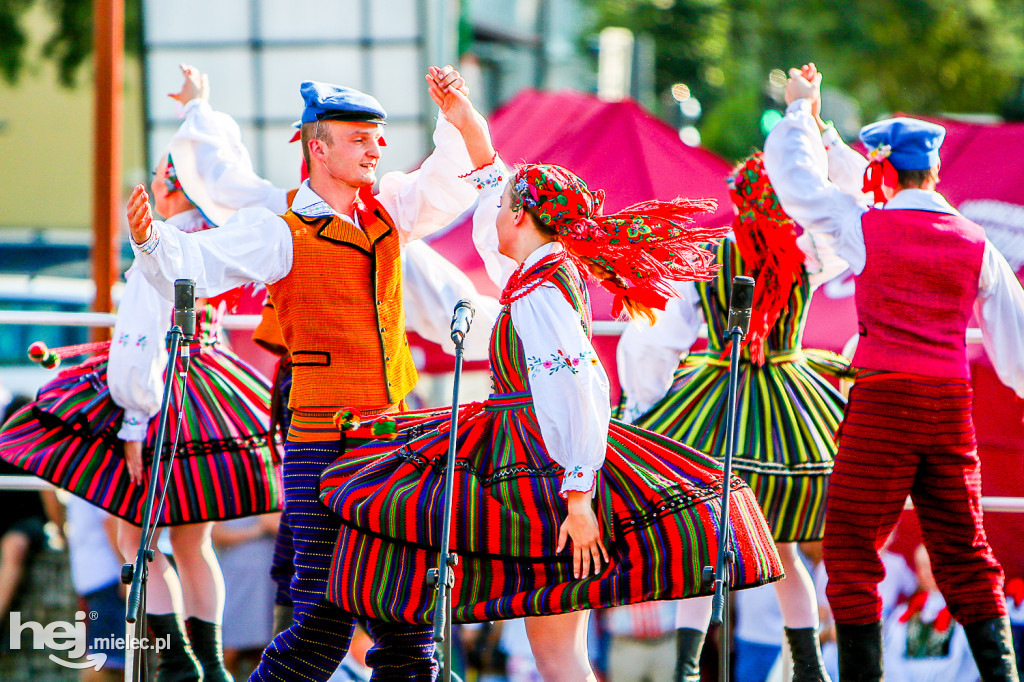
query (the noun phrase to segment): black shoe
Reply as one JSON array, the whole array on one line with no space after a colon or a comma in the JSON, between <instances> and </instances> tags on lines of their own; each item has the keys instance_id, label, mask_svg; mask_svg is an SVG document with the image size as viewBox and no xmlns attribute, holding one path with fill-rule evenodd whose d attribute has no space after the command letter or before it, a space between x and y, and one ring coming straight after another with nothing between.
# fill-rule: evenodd
<instances>
[{"instance_id":1,"label":"black shoe","mask_svg":"<svg viewBox=\"0 0 1024 682\"><path fill-rule=\"evenodd\" d=\"M674 678L674 682L700 682L700 659L706 632L690 628L679 628L677 632L677 659Z\"/></svg>"},{"instance_id":2,"label":"black shoe","mask_svg":"<svg viewBox=\"0 0 1024 682\"><path fill-rule=\"evenodd\" d=\"M836 624L836 633L839 661L839 679L843 682L881 682L884 678L882 658L882 622L869 623L871 624L857 625Z\"/></svg>"},{"instance_id":3,"label":"black shoe","mask_svg":"<svg viewBox=\"0 0 1024 682\"><path fill-rule=\"evenodd\" d=\"M234 682L233 678L224 665L221 635L221 626L195 617L189 617L186 621L187 631L194 651L203 671L202 682Z\"/></svg>"},{"instance_id":4,"label":"black shoe","mask_svg":"<svg viewBox=\"0 0 1024 682\"><path fill-rule=\"evenodd\" d=\"M167 614L147 614L147 622L152 640L159 639L167 642L167 646L158 651L158 664L155 678L156 682L201 682L201 671L181 622L175 613Z\"/></svg>"},{"instance_id":5,"label":"black shoe","mask_svg":"<svg viewBox=\"0 0 1024 682\"><path fill-rule=\"evenodd\" d=\"M793 682L832 682L824 669L817 629L813 627L790 629L792 628L784 628L789 645L793 663Z\"/></svg>"},{"instance_id":6,"label":"black shoe","mask_svg":"<svg viewBox=\"0 0 1024 682\"><path fill-rule=\"evenodd\" d=\"M975 661L983 682L1019 682L1012 640L1011 627L1008 618L1004 616L971 623L963 626Z\"/></svg>"}]
</instances>

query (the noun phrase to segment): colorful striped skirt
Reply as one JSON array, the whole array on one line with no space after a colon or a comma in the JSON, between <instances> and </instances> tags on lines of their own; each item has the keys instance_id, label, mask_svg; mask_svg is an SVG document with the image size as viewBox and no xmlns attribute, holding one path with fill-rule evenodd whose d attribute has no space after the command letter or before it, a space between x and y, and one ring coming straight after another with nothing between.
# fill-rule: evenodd
<instances>
[{"instance_id":1,"label":"colorful striped skirt","mask_svg":"<svg viewBox=\"0 0 1024 682\"><path fill-rule=\"evenodd\" d=\"M822 351L791 351L769 354L762 368L743 360L740 371L738 402L740 413L736 454L732 466L755 492L777 542L813 541L822 539L828 479L836 450L835 435L842 416L844 401L840 393L815 369L840 375L849 367L840 356ZM727 433L726 426L729 361L711 352L690 353L680 364L667 395L637 421L638 425L724 459Z\"/></svg>"},{"instance_id":2,"label":"colorful striped skirt","mask_svg":"<svg viewBox=\"0 0 1024 682\"><path fill-rule=\"evenodd\" d=\"M453 591L454 618L457 623L551 614L652 600L684 598L709 593L711 586L701 584L702 568L714 564L718 548L723 470L715 460L661 436L615 421L611 422L606 459L596 478L595 508L611 560L598 575L574 580L571 547L556 553L558 534L568 508L559 493L564 470L546 454L529 393L496 395L485 403L460 407L451 543L459 558ZM327 597L348 612L389 621L429 624L434 606L433 590L426 585L427 570L437 565L443 510L443 483L448 446L450 412L416 424L412 437L401 431L396 441L372 443L352 451L326 470L321 480L321 499L343 519ZM770 533L751 490L737 477L731 479L730 525L736 560L730 582L734 589L759 585L782 577L782 569Z\"/></svg>"},{"instance_id":3,"label":"colorful striped skirt","mask_svg":"<svg viewBox=\"0 0 1024 682\"><path fill-rule=\"evenodd\" d=\"M181 400L180 382L173 383L167 442L163 451L160 485L170 476L167 499L158 523L164 526L234 518L280 510L282 503L280 460L268 439L270 393L268 383L256 370L229 351L213 344L194 354L185 387L184 415L174 465L168 474L167 467ZM36 400L15 414L0 430L0 457L134 524L141 525L158 420L152 419L143 455L146 471L142 485L131 481L123 455L123 445L117 436L123 413L110 397L107 381L107 353L99 354L79 365L61 371L58 377L40 389Z\"/></svg>"}]
</instances>

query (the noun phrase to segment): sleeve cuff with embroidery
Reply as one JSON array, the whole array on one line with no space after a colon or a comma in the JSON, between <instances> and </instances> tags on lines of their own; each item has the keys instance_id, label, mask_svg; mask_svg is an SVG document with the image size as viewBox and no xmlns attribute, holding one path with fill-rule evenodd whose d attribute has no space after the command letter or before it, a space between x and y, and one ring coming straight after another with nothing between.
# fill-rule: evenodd
<instances>
[{"instance_id":1,"label":"sleeve cuff with embroidery","mask_svg":"<svg viewBox=\"0 0 1024 682\"><path fill-rule=\"evenodd\" d=\"M828 149L843 141L835 127L830 125L821 133L823 145Z\"/></svg>"},{"instance_id":2,"label":"sleeve cuff with embroidery","mask_svg":"<svg viewBox=\"0 0 1024 682\"><path fill-rule=\"evenodd\" d=\"M596 476L596 469L586 466L580 465L576 465L569 469L564 473L560 494L564 499L569 492L589 492L594 489Z\"/></svg>"},{"instance_id":3,"label":"sleeve cuff with embroidery","mask_svg":"<svg viewBox=\"0 0 1024 682\"><path fill-rule=\"evenodd\" d=\"M118 438L127 441L145 441L148 429L149 418L143 411L129 410L125 410L121 427L118 433Z\"/></svg>"},{"instance_id":4,"label":"sleeve cuff with embroidery","mask_svg":"<svg viewBox=\"0 0 1024 682\"><path fill-rule=\"evenodd\" d=\"M495 156L489 164L473 170L462 177L476 189L481 191L496 188L503 188L509 179L509 172L502 159L496 153Z\"/></svg>"},{"instance_id":5,"label":"sleeve cuff with embroidery","mask_svg":"<svg viewBox=\"0 0 1024 682\"><path fill-rule=\"evenodd\" d=\"M144 243L140 244L135 242L134 237L130 236L129 241L134 251L140 253L148 255L152 253L158 246L160 239L160 231L155 220L151 227L149 238Z\"/></svg>"}]
</instances>

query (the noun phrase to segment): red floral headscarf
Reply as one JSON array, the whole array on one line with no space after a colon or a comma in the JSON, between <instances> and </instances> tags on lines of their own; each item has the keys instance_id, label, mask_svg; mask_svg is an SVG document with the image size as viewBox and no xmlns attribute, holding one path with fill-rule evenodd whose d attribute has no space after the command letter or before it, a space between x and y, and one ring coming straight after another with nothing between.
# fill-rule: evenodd
<instances>
[{"instance_id":1,"label":"red floral headscarf","mask_svg":"<svg viewBox=\"0 0 1024 682\"><path fill-rule=\"evenodd\" d=\"M706 228L695 225L692 215L713 210L716 206L714 199L660 201L654 200L636 204L612 215L601 215L604 191L591 192L584 181L565 168L555 165L525 165L519 168L512 179L513 210L527 206L544 223L555 231L558 239L581 268L589 261L611 272L614 277L601 280L601 284L615 295L612 314L620 315L625 297L655 309L664 309L668 298L677 294L666 280L686 281L710 280L718 273L713 254L701 245L723 236L728 228Z\"/></svg>"},{"instance_id":2,"label":"red floral headscarf","mask_svg":"<svg viewBox=\"0 0 1024 682\"><path fill-rule=\"evenodd\" d=\"M744 343L749 347L752 361L759 365L765 363L764 344L768 334L787 305L791 291L801 280L803 273L804 254L797 245L796 223L784 212L764 169L763 154L758 152L737 167L727 180L736 212L733 228L737 245L746 266L745 274L754 278L755 286L750 327Z\"/></svg>"}]
</instances>

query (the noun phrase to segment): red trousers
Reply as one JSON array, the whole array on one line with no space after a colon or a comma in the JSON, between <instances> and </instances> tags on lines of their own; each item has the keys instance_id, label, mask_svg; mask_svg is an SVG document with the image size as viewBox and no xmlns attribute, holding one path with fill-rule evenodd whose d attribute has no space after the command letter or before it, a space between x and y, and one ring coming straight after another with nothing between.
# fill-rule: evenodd
<instances>
[{"instance_id":1,"label":"red trousers","mask_svg":"<svg viewBox=\"0 0 1024 682\"><path fill-rule=\"evenodd\" d=\"M982 525L980 464L972 418L972 390L967 382L903 374L882 374L858 379L851 392L840 434L839 446L829 486L824 539L824 558L828 576L827 596L837 623L855 625L880 621L881 603L877 587L885 572L877 551L896 525L908 494L913 500L935 578L952 614L961 625L1006 615L1002 568L991 551Z\"/></svg>"}]
</instances>

